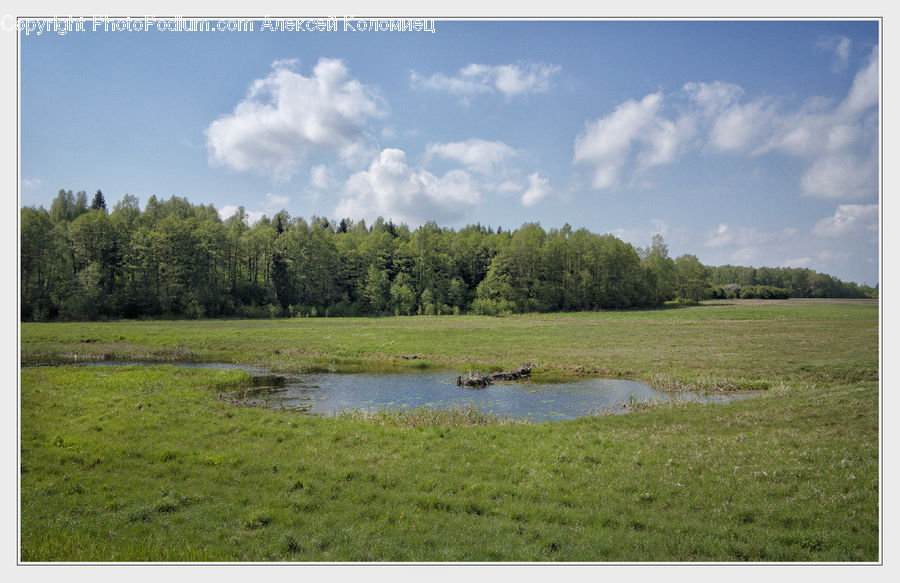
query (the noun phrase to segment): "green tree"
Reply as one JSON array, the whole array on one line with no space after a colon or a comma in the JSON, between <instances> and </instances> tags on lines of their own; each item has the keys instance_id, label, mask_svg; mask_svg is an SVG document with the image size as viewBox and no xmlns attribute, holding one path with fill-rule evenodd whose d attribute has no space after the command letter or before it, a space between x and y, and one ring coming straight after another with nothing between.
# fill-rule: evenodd
<instances>
[{"instance_id":1,"label":"green tree","mask_svg":"<svg viewBox=\"0 0 900 583\"><path fill-rule=\"evenodd\" d=\"M111 216L126 228L129 232L136 227L138 221L141 213L138 198L129 194L125 194L120 202L115 204Z\"/></svg>"},{"instance_id":2,"label":"green tree","mask_svg":"<svg viewBox=\"0 0 900 583\"><path fill-rule=\"evenodd\" d=\"M90 205L90 210L99 210L105 213L109 212L108 211L105 199L101 190L99 188L95 194Z\"/></svg>"},{"instance_id":3,"label":"green tree","mask_svg":"<svg viewBox=\"0 0 900 583\"><path fill-rule=\"evenodd\" d=\"M392 284L390 289L391 299L391 304L395 311L399 315L412 315L416 313L417 305L416 295L410 283L410 278L404 273L400 273Z\"/></svg>"},{"instance_id":4,"label":"green tree","mask_svg":"<svg viewBox=\"0 0 900 583\"><path fill-rule=\"evenodd\" d=\"M45 320L54 317L56 310L51 297L55 269L57 265L53 251L55 246L54 238L55 232L48 212L42 208L22 207L20 215L20 231L21 237L20 248L21 284L21 316L23 320Z\"/></svg>"},{"instance_id":5,"label":"green tree","mask_svg":"<svg viewBox=\"0 0 900 583\"><path fill-rule=\"evenodd\" d=\"M685 254L675 259L676 279L676 292L677 296L696 303L708 297L710 292L710 286L705 269L696 256L689 254Z\"/></svg>"},{"instance_id":6,"label":"green tree","mask_svg":"<svg viewBox=\"0 0 900 583\"><path fill-rule=\"evenodd\" d=\"M389 280L385 271L377 268L374 263L369 266L366 274L363 295L366 302L370 310L377 313L385 311L391 300L391 285Z\"/></svg>"},{"instance_id":7,"label":"green tree","mask_svg":"<svg viewBox=\"0 0 900 583\"><path fill-rule=\"evenodd\" d=\"M121 264L119 233L113 220L103 210L93 210L81 215L70 224L68 232L75 256L76 270L80 271L89 265L94 265L97 272L97 280L102 288L104 296L95 300L106 300L113 294ZM99 306L101 313L111 314L110 306Z\"/></svg>"},{"instance_id":8,"label":"green tree","mask_svg":"<svg viewBox=\"0 0 900 583\"><path fill-rule=\"evenodd\" d=\"M642 250L642 264L645 270L645 276L649 303L658 305L672 298L675 292L676 274L675 261L668 256L668 248L661 235L657 234L652 237L651 247Z\"/></svg>"},{"instance_id":9,"label":"green tree","mask_svg":"<svg viewBox=\"0 0 900 583\"><path fill-rule=\"evenodd\" d=\"M287 238L283 236L290 225L290 218L286 211L282 210L274 216L272 224L275 232L275 243L273 247L271 263L271 279L276 297L283 310L298 301L296 291L289 273L286 244Z\"/></svg>"},{"instance_id":10,"label":"green tree","mask_svg":"<svg viewBox=\"0 0 900 583\"><path fill-rule=\"evenodd\" d=\"M50 213L51 221L56 224L72 221L88 210L86 202L86 195L83 191L79 191L76 196L70 191L60 189L57 196L51 204Z\"/></svg>"}]
</instances>

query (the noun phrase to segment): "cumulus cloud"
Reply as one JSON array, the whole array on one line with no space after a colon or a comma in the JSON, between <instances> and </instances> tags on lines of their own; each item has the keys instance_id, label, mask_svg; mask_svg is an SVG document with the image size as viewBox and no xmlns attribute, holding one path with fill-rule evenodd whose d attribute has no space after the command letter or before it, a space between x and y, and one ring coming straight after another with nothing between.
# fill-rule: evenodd
<instances>
[{"instance_id":1,"label":"cumulus cloud","mask_svg":"<svg viewBox=\"0 0 900 583\"><path fill-rule=\"evenodd\" d=\"M482 198L469 172L458 169L451 170L439 177L424 169L410 166L407 162L405 151L397 149L384 149L372 162L367 170L355 173L346 182L343 195L335 211L336 216L371 219L380 216L416 226L436 217L448 222L454 222L463 218L471 207L479 203Z\"/></svg>"},{"instance_id":2,"label":"cumulus cloud","mask_svg":"<svg viewBox=\"0 0 900 583\"><path fill-rule=\"evenodd\" d=\"M262 211L246 211L245 209L243 220L250 227L266 214ZM224 221L235 215L235 214L239 209L239 207L235 205L224 205L218 212L220 219Z\"/></svg>"},{"instance_id":3,"label":"cumulus cloud","mask_svg":"<svg viewBox=\"0 0 900 583\"><path fill-rule=\"evenodd\" d=\"M679 92L669 95L655 93L622 103L606 116L586 123L585 129L575 137L573 162L591 166L593 188L600 190L616 187L627 172L636 177L653 166L672 163L691 147L698 147L707 153L757 156L771 152L799 159L808 164L798 184L799 192L806 196L858 200L874 194L877 188L878 150L877 146L879 83L878 51L876 47L856 76L846 96L838 102L815 96L793 110L783 108L783 101L773 97L763 97L743 102L744 90L737 85L717 81L709 83L696 82L686 83Z\"/></svg>"},{"instance_id":4,"label":"cumulus cloud","mask_svg":"<svg viewBox=\"0 0 900 583\"><path fill-rule=\"evenodd\" d=\"M552 191L549 185L549 180L544 178L540 177L538 173L533 173L528 178L528 188L521 198L521 203L525 206L533 206L547 197Z\"/></svg>"},{"instance_id":5,"label":"cumulus cloud","mask_svg":"<svg viewBox=\"0 0 900 583\"><path fill-rule=\"evenodd\" d=\"M473 138L466 141L447 143L430 143L426 148L425 159L430 160L435 156L446 159L454 160L463 164L468 169L481 174L490 175L500 171L505 163L517 155L517 151L501 141L489 141L477 138Z\"/></svg>"},{"instance_id":6,"label":"cumulus cloud","mask_svg":"<svg viewBox=\"0 0 900 583\"><path fill-rule=\"evenodd\" d=\"M415 88L447 92L467 99L479 94L501 94L507 98L537 93L544 93L549 90L551 77L561 69L559 65L526 62L517 64L491 65L473 63L466 65L450 76L440 73L436 73L429 76L422 76L415 71L411 72L411 85Z\"/></svg>"},{"instance_id":7,"label":"cumulus cloud","mask_svg":"<svg viewBox=\"0 0 900 583\"><path fill-rule=\"evenodd\" d=\"M264 199L258 203L256 210L244 210L244 219L245 223L251 226L264 216L272 216L289 205L291 199L287 196L279 195L271 193L266 193ZM218 212L220 219L224 221L231 217L237 212L240 207L233 205L224 205Z\"/></svg>"},{"instance_id":8,"label":"cumulus cloud","mask_svg":"<svg viewBox=\"0 0 900 583\"><path fill-rule=\"evenodd\" d=\"M660 115L664 96L657 92L646 96L639 101L631 100L620 105L608 116L589 122L575 140L574 162L593 166L592 186L596 189L610 188L618 185L621 171L636 153L637 166L644 169L673 161L680 149L694 132L692 117L682 117L673 122Z\"/></svg>"},{"instance_id":9,"label":"cumulus cloud","mask_svg":"<svg viewBox=\"0 0 900 583\"><path fill-rule=\"evenodd\" d=\"M481 192L492 192L502 194L513 194L522 193L520 200L524 206L532 206L549 195L551 191L548 180L540 177L538 172L531 173L526 179L521 163L524 154L501 141L491 141L475 138L469 140L447 143L430 143L426 148L424 159L426 165L438 158L459 163L471 174Z\"/></svg>"},{"instance_id":10,"label":"cumulus cloud","mask_svg":"<svg viewBox=\"0 0 900 583\"><path fill-rule=\"evenodd\" d=\"M745 150L757 143L759 138L774 117L774 112L765 100L758 100L747 104L733 104L718 114L713 120L709 138L710 145L715 149L721 151L736 151Z\"/></svg>"},{"instance_id":11,"label":"cumulus cloud","mask_svg":"<svg viewBox=\"0 0 900 583\"><path fill-rule=\"evenodd\" d=\"M815 234L825 237L840 237L853 236L861 234L878 234L878 204L847 204L838 206L833 216L820 219L812 229Z\"/></svg>"},{"instance_id":12,"label":"cumulus cloud","mask_svg":"<svg viewBox=\"0 0 900 583\"><path fill-rule=\"evenodd\" d=\"M369 118L381 116L386 112L386 107L375 91L348 77L348 70L339 59L319 59L309 78L295 71L296 59L275 61L269 75L252 83L245 99L239 103L231 114L224 115L211 123L206 132L210 163L229 167L239 171L253 170L268 174L276 180L287 180L294 174L299 164L309 152L333 151L347 158L365 149L370 137L365 126Z\"/></svg>"},{"instance_id":13,"label":"cumulus cloud","mask_svg":"<svg viewBox=\"0 0 900 583\"><path fill-rule=\"evenodd\" d=\"M690 116L681 116L675 122L657 117L654 121L654 126L645 138L645 145L638 158L641 168L647 168L657 165L670 163L676 159L682 148L693 135L695 130L694 119Z\"/></svg>"}]
</instances>

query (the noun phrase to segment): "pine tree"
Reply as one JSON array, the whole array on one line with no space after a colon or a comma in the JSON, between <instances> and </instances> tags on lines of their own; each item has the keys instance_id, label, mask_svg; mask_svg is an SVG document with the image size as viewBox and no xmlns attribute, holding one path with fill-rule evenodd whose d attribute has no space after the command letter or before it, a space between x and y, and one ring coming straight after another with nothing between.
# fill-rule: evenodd
<instances>
[{"instance_id":1,"label":"pine tree","mask_svg":"<svg viewBox=\"0 0 900 583\"><path fill-rule=\"evenodd\" d=\"M102 191L98 189L94 196L90 205L90 210L101 210L105 213L109 213L107 207Z\"/></svg>"}]
</instances>

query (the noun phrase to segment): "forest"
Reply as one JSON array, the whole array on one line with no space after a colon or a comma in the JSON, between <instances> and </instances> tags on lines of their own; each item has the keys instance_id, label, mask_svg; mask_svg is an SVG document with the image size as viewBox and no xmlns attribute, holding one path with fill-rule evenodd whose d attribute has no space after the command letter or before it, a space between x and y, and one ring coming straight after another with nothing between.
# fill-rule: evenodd
<instances>
[{"instance_id":1,"label":"forest","mask_svg":"<svg viewBox=\"0 0 900 583\"><path fill-rule=\"evenodd\" d=\"M177 318L483 314L603 310L654 307L670 301L693 303L712 298L877 297L878 290L803 268L705 266L691 253L671 258L662 236L656 235L647 247L635 247L609 234L601 235L567 225L547 231L538 223L527 223L511 231L474 224L455 231L430 222L416 229L379 218L371 226L360 220L290 217L285 210L250 224L243 206L224 221L212 205L196 205L176 195L166 200L151 196L142 210L136 197L126 194L110 211L100 189L90 200L84 191L61 190L48 209L23 206L20 217L21 321L89 320L131 318Z\"/></svg>"}]
</instances>

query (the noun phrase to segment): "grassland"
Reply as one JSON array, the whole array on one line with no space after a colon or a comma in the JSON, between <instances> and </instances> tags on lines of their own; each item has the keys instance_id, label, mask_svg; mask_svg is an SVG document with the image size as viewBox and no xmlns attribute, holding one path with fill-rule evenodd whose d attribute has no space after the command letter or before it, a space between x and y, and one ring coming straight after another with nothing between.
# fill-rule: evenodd
<instances>
[{"instance_id":1,"label":"grassland","mask_svg":"<svg viewBox=\"0 0 900 583\"><path fill-rule=\"evenodd\" d=\"M662 387L698 386L713 390L768 389L759 398L722 405L682 404L639 408L634 413L536 425L501 424L467 414L316 417L229 405L216 395L249 384L246 373L169 367L28 367L21 372L21 558L26 561L876 561L879 557L878 461L878 309L872 302L735 302L659 311L534 315L503 318L458 317L22 324L22 363L48 363L74 359L197 360L259 364L283 371L450 366L458 368L508 368L532 361L545 375L596 374L641 378Z\"/></svg>"}]
</instances>

